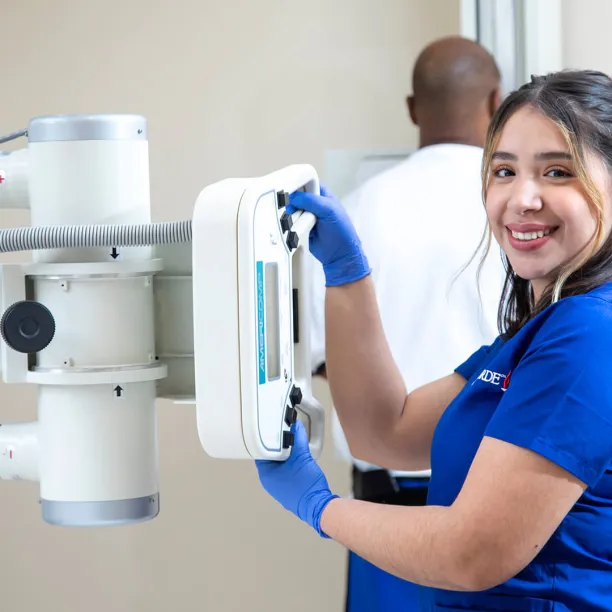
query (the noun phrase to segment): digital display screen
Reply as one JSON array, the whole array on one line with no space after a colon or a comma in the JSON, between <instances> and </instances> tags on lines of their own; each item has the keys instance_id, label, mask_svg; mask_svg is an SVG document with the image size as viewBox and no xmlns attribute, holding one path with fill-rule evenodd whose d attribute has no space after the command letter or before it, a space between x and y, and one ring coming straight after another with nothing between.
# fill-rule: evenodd
<instances>
[{"instance_id":1,"label":"digital display screen","mask_svg":"<svg viewBox=\"0 0 612 612\"><path fill-rule=\"evenodd\" d=\"M280 341L279 318L279 298L278 267L277 263L265 263L265 299L266 321L267 363L267 374L268 380L273 380L280 377Z\"/></svg>"}]
</instances>

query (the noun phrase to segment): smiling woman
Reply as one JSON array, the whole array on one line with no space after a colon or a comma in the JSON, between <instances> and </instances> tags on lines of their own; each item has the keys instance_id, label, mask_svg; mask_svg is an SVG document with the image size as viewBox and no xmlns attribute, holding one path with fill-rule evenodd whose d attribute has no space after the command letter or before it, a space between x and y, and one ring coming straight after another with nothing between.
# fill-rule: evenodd
<instances>
[{"instance_id":1,"label":"smiling woman","mask_svg":"<svg viewBox=\"0 0 612 612\"><path fill-rule=\"evenodd\" d=\"M258 462L259 477L268 492L323 536L333 538L377 566L423 587L424 609L530 612L564 611L597 612L610 609L612 560L612 198L612 80L599 72L580 71L539 76L506 98L490 125L483 165L483 190L491 232L503 250L508 269L504 296L500 303L500 335L492 345L479 348L446 377L408 393L385 339L367 259L344 209L331 194L294 194L291 204L318 216L314 253L324 241L342 255L321 263L328 274L342 272L342 281L326 289L326 366L334 404L354 456L391 469L422 469L430 465L432 472L426 507L387 506L333 496L323 473L309 454L307 436L299 422L291 455L286 463Z\"/></svg>"},{"instance_id":2,"label":"smiling woman","mask_svg":"<svg viewBox=\"0 0 612 612\"><path fill-rule=\"evenodd\" d=\"M608 77L599 72L568 72L537 78L504 101L490 127L484 162L483 187L490 227L505 255L508 271L500 320L510 338L527 319L562 297L580 294L610 278L609 266L612 262L612 242L603 245L611 224L610 172L612 168L612 109L598 102L595 94L604 95L610 86ZM576 94L572 97L563 97L571 86Z\"/></svg>"},{"instance_id":3,"label":"smiling woman","mask_svg":"<svg viewBox=\"0 0 612 612\"><path fill-rule=\"evenodd\" d=\"M514 272L522 279L531 281L535 302L539 300L547 286L558 277L560 270L574 260L577 256L594 237L596 223L589 211L582 183L576 176L572 156L568 151L562 151L566 146L563 135L553 121L531 106L526 106L514 114L508 121L498 143L498 149L491 155L491 166L486 195L487 213L496 239L503 249ZM593 159L589 174L596 177L596 183L602 183L605 176Z\"/></svg>"}]
</instances>

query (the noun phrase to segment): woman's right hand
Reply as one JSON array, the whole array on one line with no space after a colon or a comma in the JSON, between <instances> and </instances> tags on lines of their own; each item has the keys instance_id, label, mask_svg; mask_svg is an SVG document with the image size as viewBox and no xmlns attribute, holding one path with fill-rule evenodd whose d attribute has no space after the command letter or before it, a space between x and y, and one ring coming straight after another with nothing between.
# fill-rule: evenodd
<instances>
[{"instance_id":1,"label":"woman's right hand","mask_svg":"<svg viewBox=\"0 0 612 612\"><path fill-rule=\"evenodd\" d=\"M351 221L346 211L340 202L321 185L320 195L298 191L291 195L287 211L288 215L298 209L310 212L317 217L317 222L310 233L310 250L313 255L323 265L326 281L326 286L336 286L354 282L370 274L370 266L362 248L361 242Z\"/></svg>"}]
</instances>

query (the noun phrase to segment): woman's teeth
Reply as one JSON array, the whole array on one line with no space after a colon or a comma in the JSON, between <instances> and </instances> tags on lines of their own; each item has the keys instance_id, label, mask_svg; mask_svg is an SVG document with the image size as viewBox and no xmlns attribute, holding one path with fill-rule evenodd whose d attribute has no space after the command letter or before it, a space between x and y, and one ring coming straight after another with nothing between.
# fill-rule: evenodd
<instances>
[{"instance_id":1,"label":"woman's teeth","mask_svg":"<svg viewBox=\"0 0 612 612\"><path fill-rule=\"evenodd\" d=\"M550 234L552 230L548 229L542 231L521 233L521 232L512 231L512 235L515 239L522 240L532 240L546 236Z\"/></svg>"}]
</instances>

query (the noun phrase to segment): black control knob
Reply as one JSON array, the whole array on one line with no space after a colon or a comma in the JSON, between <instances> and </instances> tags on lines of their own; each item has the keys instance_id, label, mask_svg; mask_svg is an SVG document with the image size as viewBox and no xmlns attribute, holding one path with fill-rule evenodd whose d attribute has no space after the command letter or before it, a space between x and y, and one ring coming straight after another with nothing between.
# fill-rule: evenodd
<instances>
[{"instance_id":1,"label":"black control knob","mask_svg":"<svg viewBox=\"0 0 612 612\"><path fill-rule=\"evenodd\" d=\"M284 211L280 219L281 228L283 232L287 232L292 229L293 223L292 216L288 214Z\"/></svg>"},{"instance_id":2,"label":"black control knob","mask_svg":"<svg viewBox=\"0 0 612 612\"><path fill-rule=\"evenodd\" d=\"M293 231L289 231L287 235L286 243L290 250L296 249L298 247L299 243L299 237L297 233Z\"/></svg>"},{"instance_id":3,"label":"black control knob","mask_svg":"<svg viewBox=\"0 0 612 612\"><path fill-rule=\"evenodd\" d=\"M292 447L294 443L294 435L293 433L288 431L284 431L283 434L283 438L282 443L283 449L286 449Z\"/></svg>"},{"instance_id":4,"label":"black control knob","mask_svg":"<svg viewBox=\"0 0 612 612\"><path fill-rule=\"evenodd\" d=\"M36 353L48 346L55 334L55 322L50 310L40 303L32 300L27 300L14 303L4 313L0 321L0 332L6 344L16 351L22 353Z\"/></svg>"},{"instance_id":5,"label":"black control knob","mask_svg":"<svg viewBox=\"0 0 612 612\"><path fill-rule=\"evenodd\" d=\"M296 386L293 386L290 392L289 397L292 407L301 404L302 398L303 398L302 393L300 388Z\"/></svg>"},{"instance_id":6,"label":"black control knob","mask_svg":"<svg viewBox=\"0 0 612 612\"><path fill-rule=\"evenodd\" d=\"M289 204L289 193L285 191L282 190L277 192L277 205L279 209L285 207Z\"/></svg>"},{"instance_id":7,"label":"black control knob","mask_svg":"<svg viewBox=\"0 0 612 612\"><path fill-rule=\"evenodd\" d=\"M291 406L287 406L286 409L284 421L290 427L296 422L298 414L297 409Z\"/></svg>"}]
</instances>

